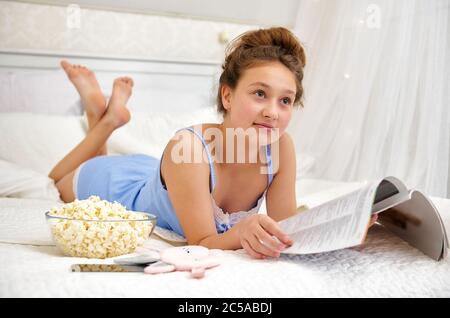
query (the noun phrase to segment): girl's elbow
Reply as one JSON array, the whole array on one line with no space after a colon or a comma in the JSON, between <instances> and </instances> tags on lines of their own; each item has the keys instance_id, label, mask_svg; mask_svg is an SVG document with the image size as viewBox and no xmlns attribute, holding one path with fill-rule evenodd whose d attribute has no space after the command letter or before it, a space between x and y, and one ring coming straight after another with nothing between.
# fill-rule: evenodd
<instances>
[{"instance_id":1,"label":"girl's elbow","mask_svg":"<svg viewBox=\"0 0 450 318\"><path fill-rule=\"evenodd\" d=\"M187 238L187 244L193 246L201 246L208 247L208 238L211 236L205 236L207 237L191 238Z\"/></svg>"}]
</instances>

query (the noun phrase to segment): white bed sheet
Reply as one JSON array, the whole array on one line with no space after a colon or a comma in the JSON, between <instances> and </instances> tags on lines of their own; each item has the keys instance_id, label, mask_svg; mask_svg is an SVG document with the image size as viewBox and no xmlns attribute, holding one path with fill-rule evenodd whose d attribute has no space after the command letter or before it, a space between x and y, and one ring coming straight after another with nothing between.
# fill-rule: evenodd
<instances>
[{"instance_id":1,"label":"white bed sheet","mask_svg":"<svg viewBox=\"0 0 450 318\"><path fill-rule=\"evenodd\" d=\"M223 265L208 271L204 279L198 280L190 278L187 272L179 272L156 275L147 275L140 273L70 273L70 264L86 261L99 261L65 257L53 245L47 229L43 213L58 202L29 199L0 198L0 297L221 297L450 297L450 258L437 263L380 227L372 227L364 246L316 255L283 257L278 260L253 260L243 251L223 251ZM309 183L299 185L300 191L311 189L314 184L323 191L306 194L303 200L311 206L349 190L356 185L332 186L333 182ZM442 214L446 227L450 229L450 199L432 198ZM145 245L155 248L165 248L167 244L153 236Z\"/></svg>"}]
</instances>

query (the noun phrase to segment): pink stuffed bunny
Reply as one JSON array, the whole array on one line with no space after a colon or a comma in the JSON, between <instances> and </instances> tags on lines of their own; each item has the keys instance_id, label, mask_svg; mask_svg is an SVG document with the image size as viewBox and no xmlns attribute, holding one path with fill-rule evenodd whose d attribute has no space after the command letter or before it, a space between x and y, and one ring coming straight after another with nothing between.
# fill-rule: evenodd
<instances>
[{"instance_id":1,"label":"pink stuffed bunny","mask_svg":"<svg viewBox=\"0 0 450 318\"><path fill-rule=\"evenodd\" d=\"M200 246L183 246L181 247L171 247L160 252L160 261L152 264L145 268L144 272L150 274L155 274L176 271L190 271L193 278L203 278L205 275L205 270L220 265L219 257L216 254L217 250L210 250L207 248Z\"/></svg>"}]
</instances>

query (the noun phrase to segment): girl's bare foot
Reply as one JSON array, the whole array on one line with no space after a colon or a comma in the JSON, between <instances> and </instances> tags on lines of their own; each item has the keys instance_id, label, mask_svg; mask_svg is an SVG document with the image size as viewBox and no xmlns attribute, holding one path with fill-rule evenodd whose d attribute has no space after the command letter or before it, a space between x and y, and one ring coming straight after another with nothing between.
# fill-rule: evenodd
<instances>
[{"instance_id":1,"label":"girl's bare foot","mask_svg":"<svg viewBox=\"0 0 450 318\"><path fill-rule=\"evenodd\" d=\"M104 116L105 120L112 124L114 128L118 128L123 125L127 123L130 119L130 113L126 107L126 103L131 95L134 83L132 79L128 77L121 77L114 80L112 94L107 107L107 110Z\"/></svg>"},{"instance_id":2,"label":"girl's bare foot","mask_svg":"<svg viewBox=\"0 0 450 318\"><path fill-rule=\"evenodd\" d=\"M60 63L72 83L73 83L79 94L83 105L86 112L90 129L94 126L103 115L106 109L106 100L101 90L94 73L90 70L83 66L77 65L73 65L64 60Z\"/></svg>"}]
</instances>

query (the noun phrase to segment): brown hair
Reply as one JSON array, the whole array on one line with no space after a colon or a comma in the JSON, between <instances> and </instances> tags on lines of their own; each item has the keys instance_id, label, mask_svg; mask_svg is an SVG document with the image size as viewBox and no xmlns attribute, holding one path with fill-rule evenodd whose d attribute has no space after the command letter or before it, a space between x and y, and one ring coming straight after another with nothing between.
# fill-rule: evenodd
<instances>
[{"instance_id":1,"label":"brown hair","mask_svg":"<svg viewBox=\"0 0 450 318\"><path fill-rule=\"evenodd\" d=\"M221 88L225 85L229 86L231 89L235 89L241 76L245 70L255 65L265 61L279 61L295 74L296 82L296 94L294 104L303 106L303 89L302 82L304 74L303 72L306 62L305 53L301 44L294 34L286 28L280 27L275 28L262 29L246 32L235 39L227 46L225 61L222 66L223 71L220 77L217 98L217 109L219 113L226 114L226 110L222 103Z\"/></svg>"}]
</instances>

